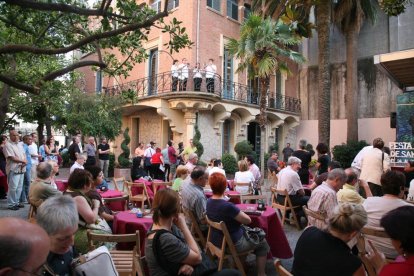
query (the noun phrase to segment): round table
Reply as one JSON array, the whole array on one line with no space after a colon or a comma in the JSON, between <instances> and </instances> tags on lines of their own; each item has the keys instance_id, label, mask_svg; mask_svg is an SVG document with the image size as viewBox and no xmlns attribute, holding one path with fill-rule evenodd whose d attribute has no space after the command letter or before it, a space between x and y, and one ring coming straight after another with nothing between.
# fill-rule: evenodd
<instances>
[{"instance_id":1,"label":"round table","mask_svg":"<svg viewBox=\"0 0 414 276\"><path fill-rule=\"evenodd\" d=\"M125 200L121 201L118 201L105 203L105 204L110 210L115 211L124 211L125 209ZM98 191L104 200L106 198L111 198L122 197L123 195L124 194L120 191L116 190L108 190L103 192L100 190L98 190Z\"/></svg>"}]
</instances>

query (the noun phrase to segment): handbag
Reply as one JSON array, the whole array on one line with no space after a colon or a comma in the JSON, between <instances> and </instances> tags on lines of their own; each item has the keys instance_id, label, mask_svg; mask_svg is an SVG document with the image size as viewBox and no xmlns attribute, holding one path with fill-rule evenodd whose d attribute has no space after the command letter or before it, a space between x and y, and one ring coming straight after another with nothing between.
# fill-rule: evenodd
<instances>
[{"instance_id":1,"label":"handbag","mask_svg":"<svg viewBox=\"0 0 414 276\"><path fill-rule=\"evenodd\" d=\"M79 221L79 225L85 228L93 230L99 230L107 233L112 234L112 230L109 225L104 219L100 218L98 218L95 223L91 224L86 224L85 222L81 221Z\"/></svg>"},{"instance_id":2,"label":"handbag","mask_svg":"<svg viewBox=\"0 0 414 276\"><path fill-rule=\"evenodd\" d=\"M244 225L242 225L244 235L246 239L247 240L256 245L260 244L265 238L266 236L266 234L263 229L262 229L258 227L252 228L248 226Z\"/></svg>"},{"instance_id":3,"label":"handbag","mask_svg":"<svg viewBox=\"0 0 414 276\"><path fill-rule=\"evenodd\" d=\"M73 260L72 265L74 271L76 275L97 276L117 276L119 275L116 269L113 261L108 250L104 245L94 250Z\"/></svg>"}]
</instances>

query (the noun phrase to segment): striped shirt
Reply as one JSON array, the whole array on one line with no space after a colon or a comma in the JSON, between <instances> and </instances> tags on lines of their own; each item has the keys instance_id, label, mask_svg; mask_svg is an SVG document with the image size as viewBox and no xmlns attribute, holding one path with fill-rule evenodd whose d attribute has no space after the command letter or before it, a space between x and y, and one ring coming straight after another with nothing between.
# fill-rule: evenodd
<instances>
[{"instance_id":1,"label":"striped shirt","mask_svg":"<svg viewBox=\"0 0 414 276\"><path fill-rule=\"evenodd\" d=\"M309 209L313 211L318 212L324 215L328 218L332 215L334 209L338 204L337 199L336 192L330 185L324 182L314 190L307 204ZM314 226L320 229L325 229L327 226L327 220L325 221L318 220L311 217L308 217L309 224Z\"/></svg>"}]
</instances>

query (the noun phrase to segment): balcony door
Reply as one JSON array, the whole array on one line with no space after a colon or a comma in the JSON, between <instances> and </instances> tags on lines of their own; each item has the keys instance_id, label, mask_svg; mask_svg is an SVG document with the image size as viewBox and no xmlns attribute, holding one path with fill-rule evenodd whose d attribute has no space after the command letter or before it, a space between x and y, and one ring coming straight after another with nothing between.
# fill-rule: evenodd
<instances>
[{"instance_id":1,"label":"balcony door","mask_svg":"<svg viewBox=\"0 0 414 276\"><path fill-rule=\"evenodd\" d=\"M148 73L149 71L148 78L148 95L153 95L157 94L157 84L158 64L158 49L154 49L150 51L149 58L149 68Z\"/></svg>"},{"instance_id":2,"label":"balcony door","mask_svg":"<svg viewBox=\"0 0 414 276\"><path fill-rule=\"evenodd\" d=\"M223 97L227 99L233 99L234 92L233 89L234 85L233 84L233 74L234 70L233 65L233 58L230 54L227 48L224 49L223 64Z\"/></svg>"}]
</instances>

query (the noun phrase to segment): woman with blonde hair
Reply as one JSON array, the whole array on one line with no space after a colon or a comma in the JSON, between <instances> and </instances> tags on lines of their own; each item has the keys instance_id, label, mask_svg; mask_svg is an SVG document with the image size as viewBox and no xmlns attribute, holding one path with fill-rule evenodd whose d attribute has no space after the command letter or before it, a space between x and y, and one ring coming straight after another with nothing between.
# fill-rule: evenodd
<instances>
[{"instance_id":1,"label":"woman with blonde hair","mask_svg":"<svg viewBox=\"0 0 414 276\"><path fill-rule=\"evenodd\" d=\"M295 250L292 271L294 275L358 275L365 276L365 271L362 263L358 256L353 255L347 243L355 237L367 222L367 214L361 204L344 203L337 206L329 220L328 230L324 231L312 226L305 229L298 241Z\"/></svg>"},{"instance_id":2,"label":"woman with blonde hair","mask_svg":"<svg viewBox=\"0 0 414 276\"><path fill-rule=\"evenodd\" d=\"M174 181L172 188L174 191L178 192L181 190L181 186L184 180L187 178L188 174L188 169L183 165L179 165L176 171L176 178Z\"/></svg>"},{"instance_id":3,"label":"woman with blonde hair","mask_svg":"<svg viewBox=\"0 0 414 276\"><path fill-rule=\"evenodd\" d=\"M248 164L245 160L240 160L239 162L238 160L238 165L239 171L235 173L234 182L239 183L253 183L255 182L255 178L253 174L249 169ZM246 186L242 186L240 187L236 187L236 191L240 192L240 193L244 194L248 193L249 189L250 188Z\"/></svg>"}]
</instances>

